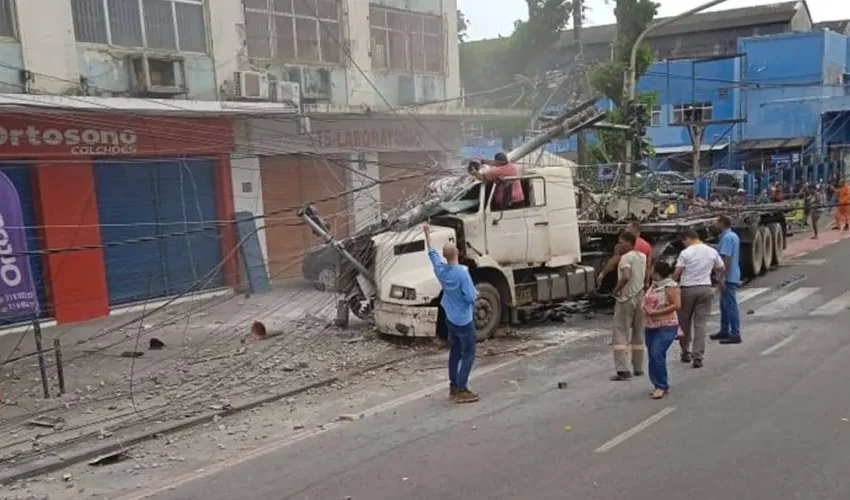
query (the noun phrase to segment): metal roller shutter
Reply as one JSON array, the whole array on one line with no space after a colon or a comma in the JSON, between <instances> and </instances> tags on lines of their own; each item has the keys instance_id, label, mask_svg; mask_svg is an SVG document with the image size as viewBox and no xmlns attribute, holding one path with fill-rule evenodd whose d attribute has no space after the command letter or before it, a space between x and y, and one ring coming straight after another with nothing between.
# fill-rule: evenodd
<instances>
[{"instance_id":1,"label":"metal roller shutter","mask_svg":"<svg viewBox=\"0 0 850 500\"><path fill-rule=\"evenodd\" d=\"M328 223L335 237L344 239L349 233L346 197L339 194L347 189L346 172L344 168L336 164L312 157L296 155L279 155L260 158L264 210L269 216L265 219L270 277L274 280L297 277L301 275L301 263L304 251L322 244L289 208L311 203L315 204L322 218ZM335 198L324 202L316 202L325 198Z\"/></svg>"},{"instance_id":2,"label":"metal roller shutter","mask_svg":"<svg viewBox=\"0 0 850 500\"><path fill-rule=\"evenodd\" d=\"M104 250L110 304L114 305L216 287L223 285L223 273L217 268L222 258L219 234L217 229L213 164L210 160L187 159L162 161L104 162L94 166L102 242L109 243L128 241L203 228L208 230L123 245L107 246Z\"/></svg>"},{"instance_id":3,"label":"metal roller shutter","mask_svg":"<svg viewBox=\"0 0 850 500\"><path fill-rule=\"evenodd\" d=\"M432 166L435 159L443 166L445 155L441 153L415 152L385 152L378 155L380 179L382 183L380 187L381 203L384 211L390 211L399 206L402 201L409 200L421 195L428 182L438 177Z\"/></svg>"},{"instance_id":4,"label":"metal roller shutter","mask_svg":"<svg viewBox=\"0 0 850 500\"><path fill-rule=\"evenodd\" d=\"M31 181L32 175L31 167L23 165L2 165L0 169L11 181L16 188L20 199L27 240L28 251L32 252L42 248L42 243L37 225L37 221ZM40 305L42 316L48 316L52 314L52 307L47 302L46 282L43 275L42 256L30 255L29 262Z\"/></svg>"}]
</instances>

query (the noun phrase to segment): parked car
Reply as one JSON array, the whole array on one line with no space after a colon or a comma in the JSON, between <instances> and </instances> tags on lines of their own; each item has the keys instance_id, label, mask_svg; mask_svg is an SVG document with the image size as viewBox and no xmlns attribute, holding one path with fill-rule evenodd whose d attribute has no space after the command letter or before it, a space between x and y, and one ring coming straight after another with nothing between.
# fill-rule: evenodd
<instances>
[{"instance_id":1,"label":"parked car","mask_svg":"<svg viewBox=\"0 0 850 500\"><path fill-rule=\"evenodd\" d=\"M335 250L330 245L322 245L309 250L303 255L302 266L302 274L303 278L311 282L317 290L324 291L334 291L336 284L338 271L337 268L337 255Z\"/></svg>"}]
</instances>

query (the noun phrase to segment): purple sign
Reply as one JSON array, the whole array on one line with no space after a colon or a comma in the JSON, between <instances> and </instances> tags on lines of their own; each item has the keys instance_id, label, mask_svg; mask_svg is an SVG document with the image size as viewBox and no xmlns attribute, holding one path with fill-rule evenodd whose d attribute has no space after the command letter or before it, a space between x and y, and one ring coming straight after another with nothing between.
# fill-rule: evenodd
<instances>
[{"instance_id":1,"label":"purple sign","mask_svg":"<svg viewBox=\"0 0 850 500\"><path fill-rule=\"evenodd\" d=\"M0 320L18 319L37 316L39 312L39 304L27 254L27 244L20 200L16 188L5 174L0 171Z\"/></svg>"}]
</instances>

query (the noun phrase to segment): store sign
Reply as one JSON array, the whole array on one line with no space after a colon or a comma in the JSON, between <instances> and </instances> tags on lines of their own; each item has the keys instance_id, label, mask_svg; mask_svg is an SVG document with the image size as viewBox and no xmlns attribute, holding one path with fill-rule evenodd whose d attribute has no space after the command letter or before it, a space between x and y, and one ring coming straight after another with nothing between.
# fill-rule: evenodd
<instances>
[{"instance_id":1,"label":"store sign","mask_svg":"<svg viewBox=\"0 0 850 500\"><path fill-rule=\"evenodd\" d=\"M23 316L37 316L39 311L39 304L27 253L27 244L20 201L16 188L5 174L0 171L0 320L19 318Z\"/></svg>"},{"instance_id":2,"label":"store sign","mask_svg":"<svg viewBox=\"0 0 850 500\"><path fill-rule=\"evenodd\" d=\"M403 128L387 128L383 129L345 130L321 130L314 133L312 138L321 149L362 149L387 151L392 150L405 150L423 147L424 141L422 130L407 130Z\"/></svg>"},{"instance_id":3,"label":"store sign","mask_svg":"<svg viewBox=\"0 0 850 500\"><path fill-rule=\"evenodd\" d=\"M12 150L16 148L23 148L28 150L45 146L62 149L73 155L122 155L135 154L137 150L138 136L135 131L127 129L73 128L51 128L28 125L22 128L7 128L0 126L0 148Z\"/></svg>"}]
</instances>

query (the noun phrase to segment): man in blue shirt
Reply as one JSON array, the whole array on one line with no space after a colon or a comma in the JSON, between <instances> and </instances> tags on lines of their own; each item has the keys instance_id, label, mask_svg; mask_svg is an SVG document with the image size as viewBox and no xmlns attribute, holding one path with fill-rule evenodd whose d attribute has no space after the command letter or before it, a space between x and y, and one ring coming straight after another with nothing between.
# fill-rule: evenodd
<instances>
[{"instance_id":1,"label":"man in blue shirt","mask_svg":"<svg viewBox=\"0 0 850 500\"><path fill-rule=\"evenodd\" d=\"M476 335L473 314L477 291L467 268L458 263L458 251L454 244L448 243L444 246L442 252L445 262L431 245L429 224L425 223L423 227L429 258L433 266L434 272L441 285L442 291L441 305L445 312L450 347L449 364L450 398L458 403L472 403L478 401L479 397L468 389L467 383L475 359Z\"/></svg>"},{"instance_id":2,"label":"man in blue shirt","mask_svg":"<svg viewBox=\"0 0 850 500\"><path fill-rule=\"evenodd\" d=\"M738 344L742 342L740 327L740 316L736 293L741 283L741 275L739 259L740 253L740 238L731 228L731 219L725 215L719 217L715 225L720 231L720 237L718 251L722 258L726 269L725 278L725 283L717 283L721 291L720 302L720 310L721 316L719 333L711 336L712 340L717 340L722 344Z\"/></svg>"}]
</instances>

